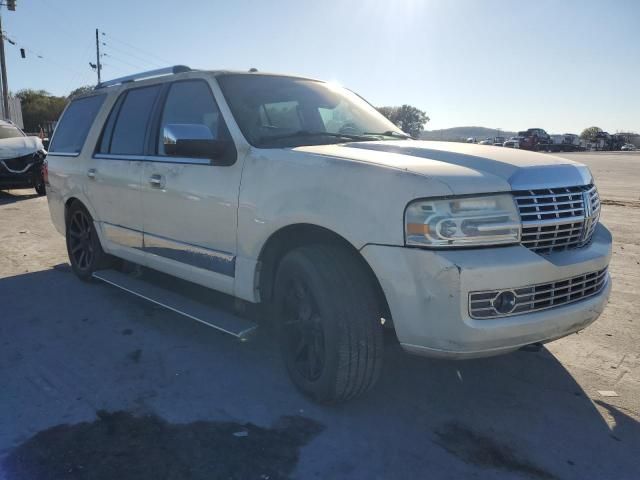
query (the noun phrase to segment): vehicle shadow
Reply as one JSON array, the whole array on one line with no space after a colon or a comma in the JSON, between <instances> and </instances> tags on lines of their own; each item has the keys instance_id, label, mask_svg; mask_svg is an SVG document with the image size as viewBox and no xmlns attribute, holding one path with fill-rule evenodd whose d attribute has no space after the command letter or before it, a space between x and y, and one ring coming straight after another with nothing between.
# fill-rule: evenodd
<instances>
[{"instance_id":1,"label":"vehicle shadow","mask_svg":"<svg viewBox=\"0 0 640 480\"><path fill-rule=\"evenodd\" d=\"M166 466L174 461L172 446L181 445L176 463L202 462L203 456L238 465L261 465L246 475L256 479L262 474L275 478L469 478L640 478L637 454L640 449L640 424L629 413L608 402L592 401L567 369L546 349L464 362L432 360L407 355L391 341L386 350L385 367L378 386L364 397L340 406L320 406L301 396L289 382L269 328L260 328L252 338L243 342L138 299L109 286L80 282L65 264L51 269L0 279L0 386L0 456L6 480L40 477L15 468L40 462L53 468L67 457L58 447L71 439L83 439L94 456L72 460L90 468L96 451L113 453L114 459L100 460L109 476L128 475L124 461L130 462L132 453L118 451L116 443L130 445L140 469L159 474L151 464L163 455ZM269 456L289 459L279 472L265 471ZM198 463L198 478L210 478L215 472ZM292 426L282 427L282 419L297 418ZM136 418L146 419L152 426L136 424ZM221 298L221 307L228 308L230 303ZM172 440L164 445L158 438Z\"/></svg>"},{"instance_id":2,"label":"vehicle shadow","mask_svg":"<svg viewBox=\"0 0 640 480\"><path fill-rule=\"evenodd\" d=\"M38 196L33 189L10 189L8 190L0 190L0 205L10 204L16 202L30 199L39 197Z\"/></svg>"}]
</instances>

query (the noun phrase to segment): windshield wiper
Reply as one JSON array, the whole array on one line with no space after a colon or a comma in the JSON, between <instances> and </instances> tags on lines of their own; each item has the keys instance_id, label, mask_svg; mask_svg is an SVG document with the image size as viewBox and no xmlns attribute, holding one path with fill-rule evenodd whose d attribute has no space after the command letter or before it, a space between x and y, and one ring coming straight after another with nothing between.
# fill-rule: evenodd
<instances>
[{"instance_id":1,"label":"windshield wiper","mask_svg":"<svg viewBox=\"0 0 640 480\"><path fill-rule=\"evenodd\" d=\"M258 139L260 143L267 141L303 137L316 137L320 136L338 138L342 138L350 140L359 140L363 141L367 140L371 140L371 136L368 134L358 135L317 131L299 130L298 131L274 135L269 135L263 136Z\"/></svg>"},{"instance_id":2,"label":"windshield wiper","mask_svg":"<svg viewBox=\"0 0 640 480\"><path fill-rule=\"evenodd\" d=\"M388 136L396 138L404 139L408 139L413 138L409 135L390 130L383 132L379 133L367 132L363 133L363 135L378 136Z\"/></svg>"}]
</instances>

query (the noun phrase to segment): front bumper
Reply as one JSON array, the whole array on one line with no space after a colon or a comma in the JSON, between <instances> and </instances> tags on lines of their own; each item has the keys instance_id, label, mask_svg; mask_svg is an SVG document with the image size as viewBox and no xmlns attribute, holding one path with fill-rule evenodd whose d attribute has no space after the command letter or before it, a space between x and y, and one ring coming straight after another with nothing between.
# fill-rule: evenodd
<instances>
[{"instance_id":1,"label":"front bumper","mask_svg":"<svg viewBox=\"0 0 640 480\"><path fill-rule=\"evenodd\" d=\"M421 355L456 358L468 358L494 355L511 351L528 344L553 340L581 330L597 319L605 307L611 288L611 280L609 276L603 289L597 294L576 302L539 311L492 319L472 319L469 314L469 292L483 290L506 289L556 281L604 269L608 266L611 254L612 237L608 229L599 223L589 246L542 256L520 245L507 247L459 250L430 250L415 248L369 245L362 248L362 253L376 274L387 299L397 336L405 350Z\"/></svg>"},{"instance_id":2,"label":"front bumper","mask_svg":"<svg viewBox=\"0 0 640 480\"><path fill-rule=\"evenodd\" d=\"M42 170L43 160L39 158L34 158L31 154L15 160L22 160L13 168L9 168L4 162L14 161L11 159L0 161L0 189L19 188L30 188L35 187L40 180L42 175L41 168Z\"/></svg>"}]
</instances>

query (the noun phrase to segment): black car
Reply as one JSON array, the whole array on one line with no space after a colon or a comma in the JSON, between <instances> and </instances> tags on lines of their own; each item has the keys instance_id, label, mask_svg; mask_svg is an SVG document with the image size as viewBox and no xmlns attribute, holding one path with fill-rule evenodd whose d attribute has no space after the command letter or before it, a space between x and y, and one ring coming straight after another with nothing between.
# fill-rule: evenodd
<instances>
[{"instance_id":1,"label":"black car","mask_svg":"<svg viewBox=\"0 0 640 480\"><path fill-rule=\"evenodd\" d=\"M46 154L41 141L38 137L27 136L15 125L6 121L0 121L0 190L19 188L34 188L39 195L46 195L43 173L43 164Z\"/></svg>"}]
</instances>

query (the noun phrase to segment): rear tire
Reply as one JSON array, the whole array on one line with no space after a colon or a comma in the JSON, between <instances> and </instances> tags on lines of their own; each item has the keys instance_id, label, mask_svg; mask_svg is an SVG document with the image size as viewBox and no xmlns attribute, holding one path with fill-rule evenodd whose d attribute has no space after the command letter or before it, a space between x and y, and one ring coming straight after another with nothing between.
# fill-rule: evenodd
<instances>
[{"instance_id":1,"label":"rear tire","mask_svg":"<svg viewBox=\"0 0 640 480\"><path fill-rule=\"evenodd\" d=\"M46 187L43 181L38 183L34 186L36 193L40 196L45 196L46 194Z\"/></svg>"},{"instance_id":2,"label":"rear tire","mask_svg":"<svg viewBox=\"0 0 640 480\"><path fill-rule=\"evenodd\" d=\"M375 384L380 374L383 358L383 332L380 320L382 316L380 304L370 277L356 257L345 249L331 246L316 245L298 248L285 255L278 267L274 289L274 302L279 340L285 364L293 382L304 394L321 403L337 403L346 401L363 394Z\"/></svg>"},{"instance_id":3,"label":"rear tire","mask_svg":"<svg viewBox=\"0 0 640 480\"><path fill-rule=\"evenodd\" d=\"M72 269L77 276L84 281L90 281L94 271L108 267L111 262L111 258L102 249L95 227L92 217L84 206L80 203L76 201L69 208L66 223L66 245L69 258Z\"/></svg>"}]
</instances>

